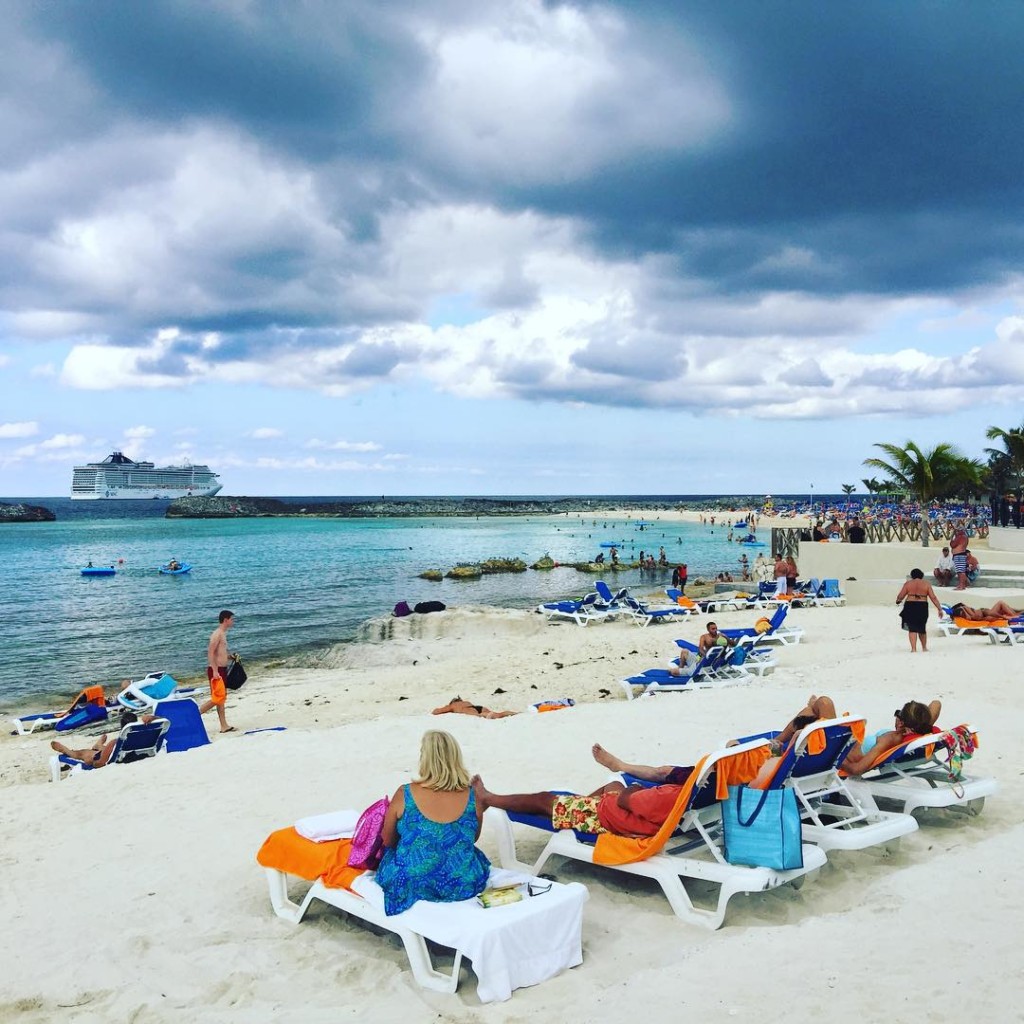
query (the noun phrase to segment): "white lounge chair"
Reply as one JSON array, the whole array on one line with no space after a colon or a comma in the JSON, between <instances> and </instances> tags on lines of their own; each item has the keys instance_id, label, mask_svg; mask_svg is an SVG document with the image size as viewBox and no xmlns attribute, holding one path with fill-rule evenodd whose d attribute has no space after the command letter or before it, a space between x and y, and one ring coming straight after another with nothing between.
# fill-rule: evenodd
<instances>
[{"instance_id":1,"label":"white lounge chair","mask_svg":"<svg viewBox=\"0 0 1024 1024\"><path fill-rule=\"evenodd\" d=\"M152 713L159 702L165 700L187 698L199 700L206 691L201 687L181 687L173 677L163 671L149 674L142 679L131 683L116 696L119 704L135 712Z\"/></svg>"},{"instance_id":2,"label":"white lounge chair","mask_svg":"<svg viewBox=\"0 0 1024 1024\"><path fill-rule=\"evenodd\" d=\"M134 722L124 726L119 734L107 765L128 763L154 756L163 748L170 723L167 719L155 718L148 722ZM59 782L63 776L68 777L81 772L94 770L96 766L91 761L82 761L63 754L53 754L50 759L50 774L52 782Z\"/></svg>"},{"instance_id":3,"label":"white lounge chair","mask_svg":"<svg viewBox=\"0 0 1024 1024\"><path fill-rule=\"evenodd\" d=\"M589 894L580 883L559 884L535 878L533 874L492 869L490 886L518 883L529 896L517 903L484 909L476 899L450 903L431 903L420 900L402 914L385 915L383 894L372 872L364 873L352 883L353 890L327 887L321 879L312 883L298 904L288 896L289 873L264 865L272 906L277 916L298 925L314 901L320 901L397 935L402 941L416 982L424 988L446 993L457 991L463 957L471 961L478 980L477 993L483 1003L508 999L514 989L540 983L582 962L582 910ZM450 972L439 971L434 965L427 944L428 940L456 951Z\"/></svg>"},{"instance_id":4,"label":"white lounge chair","mask_svg":"<svg viewBox=\"0 0 1024 1024\"><path fill-rule=\"evenodd\" d=\"M877 799L902 805L903 813L910 814L920 808L946 808L963 810L970 814L980 813L987 797L999 791L997 779L964 774L958 779L951 778L948 762L952 738L947 731L917 737L894 749L868 773L858 778L850 779L849 784L854 793L864 789Z\"/></svg>"},{"instance_id":5,"label":"white lounge chair","mask_svg":"<svg viewBox=\"0 0 1024 1024\"><path fill-rule=\"evenodd\" d=\"M802 838L827 850L862 850L883 845L888 851L894 849L902 837L917 830L917 822L910 814L880 811L868 788L852 786L840 773L841 764L856 741L852 732L857 725L864 726L864 718L845 717L816 721L804 727L783 754L770 787L790 786L796 793L801 808ZM816 753L811 752L812 737L817 734L824 740L824 747Z\"/></svg>"},{"instance_id":6,"label":"white lounge chair","mask_svg":"<svg viewBox=\"0 0 1024 1024\"><path fill-rule=\"evenodd\" d=\"M789 883L799 888L805 878L825 863L826 855L819 847L803 844L803 868L782 870L729 864L725 857L722 834L720 809L716 795L718 765L724 760L767 745L764 739L713 752L704 761L677 829L663 851L633 863L606 866L611 870L651 878L658 882L676 915L681 919L715 930L723 924L730 899L738 893L762 892ZM499 835L499 854L502 866L538 874L551 857L563 857L594 864L595 845L570 830L554 831L534 865L528 866L519 861L510 816L506 816L504 832ZM718 899L713 909L695 906L684 883L684 877L718 885ZM550 831L550 822L533 816L513 815L514 821Z\"/></svg>"},{"instance_id":7,"label":"white lounge chair","mask_svg":"<svg viewBox=\"0 0 1024 1024\"><path fill-rule=\"evenodd\" d=\"M593 621L598 621L609 618L612 613L604 606L596 592L588 594L578 601L570 600L546 603L538 606L537 611L544 615L551 621L566 619L573 621L578 625L585 626Z\"/></svg>"}]
</instances>

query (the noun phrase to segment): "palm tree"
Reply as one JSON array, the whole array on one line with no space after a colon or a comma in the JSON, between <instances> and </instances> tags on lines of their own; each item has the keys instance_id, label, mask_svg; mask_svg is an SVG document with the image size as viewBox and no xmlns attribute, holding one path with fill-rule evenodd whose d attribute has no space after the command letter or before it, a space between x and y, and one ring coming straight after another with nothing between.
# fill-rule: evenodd
<instances>
[{"instance_id":1,"label":"palm tree","mask_svg":"<svg viewBox=\"0 0 1024 1024\"><path fill-rule=\"evenodd\" d=\"M994 426L989 427L985 436L992 440L1000 440L1004 449L986 448L985 452L989 457L989 466L1000 491L1005 490L1006 484L1012 481L1016 484L1024 471L1024 425L1007 430Z\"/></svg>"},{"instance_id":2,"label":"palm tree","mask_svg":"<svg viewBox=\"0 0 1024 1024\"><path fill-rule=\"evenodd\" d=\"M922 547L929 545L928 504L936 498L944 497L964 488L971 478L978 480L974 461L966 458L953 444L941 443L926 452L910 440L903 447L894 444L878 443L874 444L889 457L889 461L879 458L867 458L863 464L880 470L888 476L888 485L897 490L903 490L916 497L920 504Z\"/></svg>"},{"instance_id":3,"label":"palm tree","mask_svg":"<svg viewBox=\"0 0 1024 1024\"><path fill-rule=\"evenodd\" d=\"M842 484L841 488L844 494L848 498L855 490L855 484ZM845 508L846 507L847 514L849 510L849 501L847 500Z\"/></svg>"}]
</instances>

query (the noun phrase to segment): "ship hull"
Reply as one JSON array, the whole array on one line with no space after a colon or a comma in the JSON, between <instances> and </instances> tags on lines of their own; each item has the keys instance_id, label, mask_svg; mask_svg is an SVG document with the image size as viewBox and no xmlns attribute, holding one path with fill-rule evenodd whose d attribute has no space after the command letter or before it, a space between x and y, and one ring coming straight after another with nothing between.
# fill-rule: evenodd
<instances>
[{"instance_id":1,"label":"ship hull","mask_svg":"<svg viewBox=\"0 0 1024 1024\"><path fill-rule=\"evenodd\" d=\"M191 496L211 497L215 495L222 489L222 485L218 484L207 488L195 487L182 488L166 487L107 487L90 493L71 493L71 500L169 500Z\"/></svg>"}]
</instances>

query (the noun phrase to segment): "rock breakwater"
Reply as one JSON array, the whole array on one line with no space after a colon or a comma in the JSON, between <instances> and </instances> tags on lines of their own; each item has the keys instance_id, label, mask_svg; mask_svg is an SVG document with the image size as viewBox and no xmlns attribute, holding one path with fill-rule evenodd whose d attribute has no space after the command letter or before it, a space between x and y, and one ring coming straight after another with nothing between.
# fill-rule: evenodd
<instances>
[{"instance_id":1,"label":"rock breakwater","mask_svg":"<svg viewBox=\"0 0 1024 1024\"><path fill-rule=\"evenodd\" d=\"M627 512L635 508L652 509L651 503L579 498L543 500L528 499L446 498L426 498L411 500L387 500L307 502L300 503L271 498L218 496L210 497L193 496L174 500L168 507L165 515L170 518L217 518L270 516L363 518L430 517L469 517L568 514L619 510ZM668 510L677 509L677 503L665 502L653 507Z\"/></svg>"},{"instance_id":2,"label":"rock breakwater","mask_svg":"<svg viewBox=\"0 0 1024 1024\"><path fill-rule=\"evenodd\" d=\"M12 504L0 503L0 523L46 522L56 520L56 516L51 510L41 506L21 504Z\"/></svg>"}]
</instances>

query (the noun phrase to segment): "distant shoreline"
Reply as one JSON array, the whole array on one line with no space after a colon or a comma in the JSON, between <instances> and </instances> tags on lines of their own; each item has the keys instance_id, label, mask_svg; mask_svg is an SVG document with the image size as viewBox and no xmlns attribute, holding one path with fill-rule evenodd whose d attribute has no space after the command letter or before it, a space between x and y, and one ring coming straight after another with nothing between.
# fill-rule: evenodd
<instances>
[{"instance_id":1,"label":"distant shoreline","mask_svg":"<svg viewBox=\"0 0 1024 1024\"><path fill-rule=\"evenodd\" d=\"M636 513L697 511L702 509L744 511L751 507L751 500L729 497L709 499L705 502L682 502L675 500L656 502L640 497L634 502L621 498L560 498L550 499L435 498L353 501L291 501L275 498L217 496L183 498L172 501L165 512L167 518L327 517L352 518L459 517Z\"/></svg>"}]
</instances>

